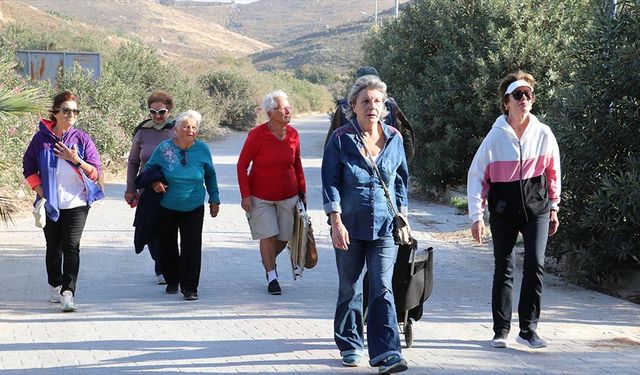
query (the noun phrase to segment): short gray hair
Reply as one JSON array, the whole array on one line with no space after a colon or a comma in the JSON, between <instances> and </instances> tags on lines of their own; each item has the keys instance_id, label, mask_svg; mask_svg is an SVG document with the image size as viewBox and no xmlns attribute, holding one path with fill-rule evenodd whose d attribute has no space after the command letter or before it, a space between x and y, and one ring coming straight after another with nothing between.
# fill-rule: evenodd
<instances>
[{"instance_id":1,"label":"short gray hair","mask_svg":"<svg viewBox=\"0 0 640 375\"><path fill-rule=\"evenodd\" d=\"M281 98L287 101L288 97L287 94L281 90L277 90L267 94L263 99L261 106L264 111L268 113L274 110L277 106L276 98Z\"/></svg>"},{"instance_id":2,"label":"short gray hair","mask_svg":"<svg viewBox=\"0 0 640 375\"><path fill-rule=\"evenodd\" d=\"M192 119L196 121L196 125L199 130L202 118L202 115L198 112L194 110L188 110L186 111L181 113L176 117L175 122L176 126L180 124L188 119Z\"/></svg>"},{"instance_id":3,"label":"short gray hair","mask_svg":"<svg viewBox=\"0 0 640 375\"><path fill-rule=\"evenodd\" d=\"M372 75L364 75L356 80L355 84L351 89L347 98L349 106L343 109L346 118L351 119L355 118L355 114L352 109L356 103L357 97L362 90L377 90L383 94L383 102L386 102L387 98L387 86L378 76ZM385 104L381 113L381 118L387 117L388 112Z\"/></svg>"}]
</instances>

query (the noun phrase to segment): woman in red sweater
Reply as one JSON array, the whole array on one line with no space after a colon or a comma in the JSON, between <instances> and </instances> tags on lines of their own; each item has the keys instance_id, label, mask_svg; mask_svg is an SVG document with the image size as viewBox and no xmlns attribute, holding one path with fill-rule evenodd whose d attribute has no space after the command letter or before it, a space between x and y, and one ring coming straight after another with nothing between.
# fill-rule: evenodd
<instances>
[{"instance_id":1,"label":"woman in red sweater","mask_svg":"<svg viewBox=\"0 0 640 375\"><path fill-rule=\"evenodd\" d=\"M262 108L267 114L269 119L266 123L260 124L250 131L241 151L237 166L238 181L242 198L241 206L246 211L253 239L259 239L261 257L267 276L269 294L279 295L282 291L277 279L276 258L282 251L293 234L294 216L294 207L299 198L305 200L306 185L300 155L300 145L298 131L288 124L291 118L291 109L286 93L279 90L270 93L263 99Z\"/></svg>"}]
</instances>

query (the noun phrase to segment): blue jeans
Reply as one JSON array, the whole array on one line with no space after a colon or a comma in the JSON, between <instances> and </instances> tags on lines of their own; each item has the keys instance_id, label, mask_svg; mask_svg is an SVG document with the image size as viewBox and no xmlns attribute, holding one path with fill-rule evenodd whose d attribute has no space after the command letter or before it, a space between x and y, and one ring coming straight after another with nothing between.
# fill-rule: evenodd
<instances>
[{"instance_id":1,"label":"blue jeans","mask_svg":"<svg viewBox=\"0 0 640 375\"><path fill-rule=\"evenodd\" d=\"M374 366L383 359L392 354L400 355L401 350L397 319L392 288L393 269L397 253L397 249L391 236L377 240L367 241L352 239L347 251L335 249L337 267L339 279L339 292L334 321L334 338L342 356L353 354L362 355L364 350L363 327L363 300L362 281L365 261L369 276L369 300L367 324L367 339L370 365Z\"/></svg>"}]
</instances>

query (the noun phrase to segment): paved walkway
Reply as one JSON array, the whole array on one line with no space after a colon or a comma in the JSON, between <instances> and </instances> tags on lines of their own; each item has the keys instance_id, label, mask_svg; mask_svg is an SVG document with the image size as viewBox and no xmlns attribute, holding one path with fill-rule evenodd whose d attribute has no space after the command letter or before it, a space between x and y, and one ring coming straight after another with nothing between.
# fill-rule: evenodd
<instances>
[{"instance_id":1,"label":"paved walkway","mask_svg":"<svg viewBox=\"0 0 640 375\"><path fill-rule=\"evenodd\" d=\"M59 305L49 303L44 263L44 237L28 218L17 220L15 225L0 226L0 371L4 374L27 374L212 373L373 373L371 367L342 368L332 337L332 320L337 291L335 265L320 200L320 158L327 122L325 115L295 119L302 138L304 163L309 187L309 203L319 247L319 265L294 282L285 253L279 259L283 296L268 296L256 242L252 241L240 206L235 174L236 159L245 136L240 132L214 142L212 148L223 200L219 218L205 217L203 260L199 302L184 302L179 295L168 295L154 283L153 267L147 251L137 256L132 249L133 211L122 201L123 182L108 184L106 200L92 208L83 238L77 296L78 312L60 313ZM465 239L457 243L436 241L429 233L467 227L466 217L456 216L452 208L411 201L410 216L421 243L435 246L435 290L425 306L425 316L414 325L415 344L403 352L410 365L410 374L477 374L510 373L545 374L640 374L640 306L571 285L558 278L547 277L539 333L549 341L549 348L534 351L516 343L513 333L507 349L491 349L490 285L492 274L492 257L489 247L471 247Z\"/></svg>"}]
</instances>

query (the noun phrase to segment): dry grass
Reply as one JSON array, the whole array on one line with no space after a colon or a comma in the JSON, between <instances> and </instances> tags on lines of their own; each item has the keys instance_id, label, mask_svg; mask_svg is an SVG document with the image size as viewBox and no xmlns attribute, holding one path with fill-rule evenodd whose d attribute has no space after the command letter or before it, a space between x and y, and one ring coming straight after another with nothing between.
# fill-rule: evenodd
<instances>
[{"instance_id":1,"label":"dry grass","mask_svg":"<svg viewBox=\"0 0 640 375\"><path fill-rule=\"evenodd\" d=\"M22 16L31 26L41 22L41 27L55 27L56 22L67 22L65 19L81 22L92 28L99 29L115 38L135 38L156 46L160 54L175 63L179 63L185 60L194 61L210 61L223 54L229 54L238 57L243 56L269 48L269 45L230 31L219 25L188 14L177 9L161 5L149 0L81 1L76 2L80 6L69 6L69 2L42 0L3 0L0 10L6 14L5 8L19 6L19 11L15 16ZM33 14L27 16L23 15L26 11Z\"/></svg>"}]
</instances>

